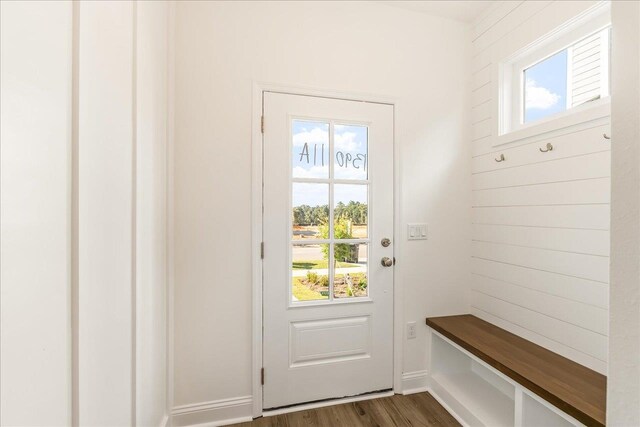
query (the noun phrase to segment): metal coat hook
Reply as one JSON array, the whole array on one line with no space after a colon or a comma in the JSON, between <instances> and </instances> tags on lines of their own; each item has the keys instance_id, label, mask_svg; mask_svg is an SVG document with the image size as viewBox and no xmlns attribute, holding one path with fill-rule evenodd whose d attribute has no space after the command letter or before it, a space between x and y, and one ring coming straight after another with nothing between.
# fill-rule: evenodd
<instances>
[{"instance_id":1,"label":"metal coat hook","mask_svg":"<svg viewBox=\"0 0 640 427\"><path fill-rule=\"evenodd\" d=\"M546 149L540 148L539 149L540 151L544 153L544 152L548 152L553 150L553 145L551 143L547 143L546 145Z\"/></svg>"},{"instance_id":2,"label":"metal coat hook","mask_svg":"<svg viewBox=\"0 0 640 427\"><path fill-rule=\"evenodd\" d=\"M498 158L493 159L497 162L501 162L505 161L505 157L504 154L500 154L500 157Z\"/></svg>"},{"instance_id":3,"label":"metal coat hook","mask_svg":"<svg viewBox=\"0 0 640 427\"><path fill-rule=\"evenodd\" d=\"M610 137L605 133L603 133L603 135L604 139L609 140L612 138Z\"/></svg>"}]
</instances>

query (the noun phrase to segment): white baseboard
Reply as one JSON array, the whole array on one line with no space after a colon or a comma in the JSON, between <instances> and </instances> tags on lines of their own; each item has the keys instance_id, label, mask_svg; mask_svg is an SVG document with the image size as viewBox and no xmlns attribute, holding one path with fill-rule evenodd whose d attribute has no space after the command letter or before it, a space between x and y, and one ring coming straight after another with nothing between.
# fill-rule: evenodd
<instances>
[{"instance_id":1,"label":"white baseboard","mask_svg":"<svg viewBox=\"0 0 640 427\"><path fill-rule=\"evenodd\" d=\"M172 427L215 427L251 421L253 408L252 395L240 397L178 406L173 408L171 413ZM393 395L393 391L389 392L354 397L294 407L281 410L265 411L264 416L268 416L318 407L333 405L355 401L384 397ZM403 394L419 393L426 390L427 375L426 371L417 371L403 374ZM165 416L160 427L167 427L169 423L169 417Z\"/></svg>"},{"instance_id":2,"label":"white baseboard","mask_svg":"<svg viewBox=\"0 0 640 427\"><path fill-rule=\"evenodd\" d=\"M167 414L165 414L162 419L159 425L159 427L169 427L169 415Z\"/></svg>"},{"instance_id":3,"label":"white baseboard","mask_svg":"<svg viewBox=\"0 0 640 427\"><path fill-rule=\"evenodd\" d=\"M172 413L172 427L214 427L250 421L253 419L252 414L253 405L252 396L244 396L240 397L178 406L173 408Z\"/></svg>"},{"instance_id":4,"label":"white baseboard","mask_svg":"<svg viewBox=\"0 0 640 427\"><path fill-rule=\"evenodd\" d=\"M428 372L425 370L419 371L407 372L403 373L402 378L402 394L405 395L422 392L428 391Z\"/></svg>"}]
</instances>

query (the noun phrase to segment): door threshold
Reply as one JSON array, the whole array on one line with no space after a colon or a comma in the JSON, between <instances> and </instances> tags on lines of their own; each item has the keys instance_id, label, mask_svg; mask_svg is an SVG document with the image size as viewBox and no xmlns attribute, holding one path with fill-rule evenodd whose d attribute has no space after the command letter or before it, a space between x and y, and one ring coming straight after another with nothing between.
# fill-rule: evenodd
<instances>
[{"instance_id":1,"label":"door threshold","mask_svg":"<svg viewBox=\"0 0 640 427\"><path fill-rule=\"evenodd\" d=\"M396 393L391 389L387 391L376 392L341 398L329 399L308 403L303 403L275 409L264 410L262 416L266 417L301 411L306 410L315 409L323 407L332 406L354 402L392 396Z\"/></svg>"}]
</instances>

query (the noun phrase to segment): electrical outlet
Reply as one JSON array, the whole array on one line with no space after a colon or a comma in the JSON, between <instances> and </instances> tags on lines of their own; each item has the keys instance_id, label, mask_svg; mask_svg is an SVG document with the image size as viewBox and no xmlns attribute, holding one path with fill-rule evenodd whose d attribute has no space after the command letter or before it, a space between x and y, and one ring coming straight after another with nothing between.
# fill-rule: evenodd
<instances>
[{"instance_id":1,"label":"electrical outlet","mask_svg":"<svg viewBox=\"0 0 640 427\"><path fill-rule=\"evenodd\" d=\"M417 326L415 321L413 321L407 323L407 339L414 339L416 338L417 330L416 331Z\"/></svg>"}]
</instances>

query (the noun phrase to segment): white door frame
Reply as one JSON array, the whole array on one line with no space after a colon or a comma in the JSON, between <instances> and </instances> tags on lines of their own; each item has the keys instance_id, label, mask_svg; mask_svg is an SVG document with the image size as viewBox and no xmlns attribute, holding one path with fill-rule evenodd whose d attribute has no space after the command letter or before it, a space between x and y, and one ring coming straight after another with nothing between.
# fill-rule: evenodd
<instances>
[{"instance_id":1,"label":"white door frame","mask_svg":"<svg viewBox=\"0 0 640 427\"><path fill-rule=\"evenodd\" d=\"M261 120L263 108L263 92L277 92L295 95L303 95L392 105L394 110L394 149L394 256L401 261L401 238L400 208L401 204L400 179L400 154L396 122L398 115L398 102L396 98L382 95L349 93L303 87L259 82L253 81L252 118L252 192L251 196L252 208L252 312L252 390L253 418L263 416L263 389L261 383L261 376L263 344L263 301L262 288L263 284L261 255L262 229L262 182L263 168L262 159L263 135L261 131ZM395 393L402 393L403 339L403 327L404 321L401 274L402 264L400 261L394 268L393 337L393 389Z\"/></svg>"}]
</instances>

